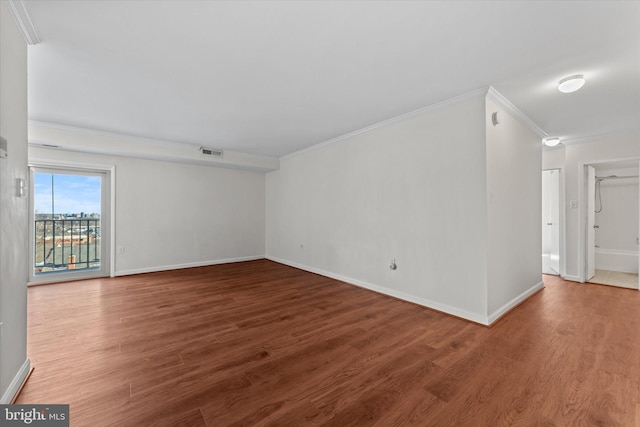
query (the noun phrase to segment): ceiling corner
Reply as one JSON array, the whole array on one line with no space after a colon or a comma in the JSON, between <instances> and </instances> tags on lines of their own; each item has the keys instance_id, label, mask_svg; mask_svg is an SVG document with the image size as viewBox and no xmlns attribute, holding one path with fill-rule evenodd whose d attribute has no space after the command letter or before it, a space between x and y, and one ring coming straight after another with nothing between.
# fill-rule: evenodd
<instances>
[{"instance_id":1,"label":"ceiling corner","mask_svg":"<svg viewBox=\"0 0 640 427\"><path fill-rule=\"evenodd\" d=\"M515 116L541 138L545 138L549 135L545 131L530 118L519 109L506 98L492 86L489 86L487 93L487 97Z\"/></svg>"},{"instance_id":2,"label":"ceiling corner","mask_svg":"<svg viewBox=\"0 0 640 427\"><path fill-rule=\"evenodd\" d=\"M33 23L23 0L8 0L7 2L22 32L26 42L30 45L35 45L40 43L41 41L40 37Z\"/></svg>"}]
</instances>

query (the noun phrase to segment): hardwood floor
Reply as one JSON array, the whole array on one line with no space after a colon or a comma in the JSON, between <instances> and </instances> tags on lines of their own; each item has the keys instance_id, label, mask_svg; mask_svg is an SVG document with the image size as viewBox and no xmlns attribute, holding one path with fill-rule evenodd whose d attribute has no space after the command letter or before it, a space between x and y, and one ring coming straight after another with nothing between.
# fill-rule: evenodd
<instances>
[{"instance_id":1,"label":"hardwood floor","mask_svg":"<svg viewBox=\"0 0 640 427\"><path fill-rule=\"evenodd\" d=\"M71 426L294 426L315 425L338 426L637 426L640 400L640 295L638 291L564 281L551 275L544 278L546 287L507 315L491 329L359 288L265 260L29 288L29 356L35 369L17 403L70 403Z\"/></svg>"}]
</instances>

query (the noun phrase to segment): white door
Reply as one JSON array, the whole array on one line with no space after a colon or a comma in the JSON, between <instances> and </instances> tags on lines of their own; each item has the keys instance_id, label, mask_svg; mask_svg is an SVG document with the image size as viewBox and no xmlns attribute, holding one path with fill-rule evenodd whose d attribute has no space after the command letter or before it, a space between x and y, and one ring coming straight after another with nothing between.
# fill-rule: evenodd
<instances>
[{"instance_id":1,"label":"white door","mask_svg":"<svg viewBox=\"0 0 640 427\"><path fill-rule=\"evenodd\" d=\"M556 169L550 170L542 171L542 270L543 274L559 275L560 235L560 229L559 225L560 217L560 171Z\"/></svg>"},{"instance_id":2,"label":"white door","mask_svg":"<svg viewBox=\"0 0 640 427\"><path fill-rule=\"evenodd\" d=\"M587 169L587 193L586 197L587 205L587 212L586 249L587 256L586 259L586 275L585 280L587 281L595 276L595 176L596 176L594 167L588 164Z\"/></svg>"}]
</instances>

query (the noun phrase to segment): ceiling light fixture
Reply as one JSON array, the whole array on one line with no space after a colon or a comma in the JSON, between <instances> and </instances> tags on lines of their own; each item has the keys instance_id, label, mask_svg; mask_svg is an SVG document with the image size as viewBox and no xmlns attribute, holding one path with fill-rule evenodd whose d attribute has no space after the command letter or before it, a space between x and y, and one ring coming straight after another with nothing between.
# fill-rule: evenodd
<instances>
[{"instance_id":1,"label":"ceiling light fixture","mask_svg":"<svg viewBox=\"0 0 640 427\"><path fill-rule=\"evenodd\" d=\"M563 93L571 93L576 91L583 87L586 81L583 75L576 75L564 78L559 81L558 90Z\"/></svg>"},{"instance_id":2,"label":"ceiling light fixture","mask_svg":"<svg viewBox=\"0 0 640 427\"><path fill-rule=\"evenodd\" d=\"M553 147L557 146L560 142L560 139L558 138L549 138L544 141L544 145L548 146L549 147Z\"/></svg>"}]
</instances>

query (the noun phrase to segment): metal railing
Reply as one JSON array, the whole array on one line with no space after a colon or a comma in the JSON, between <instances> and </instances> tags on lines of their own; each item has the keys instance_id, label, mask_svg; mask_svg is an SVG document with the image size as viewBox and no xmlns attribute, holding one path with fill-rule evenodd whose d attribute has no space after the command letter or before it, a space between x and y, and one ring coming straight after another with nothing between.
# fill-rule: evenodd
<instances>
[{"instance_id":1,"label":"metal railing","mask_svg":"<svg viewBox=\"0 0 640 427\"><path fill-rule=\"evenodd\" d=\"M34 270L36 274L64 270L92 269L100 267L100 238L100 218L83 218L79 219L35 219Z\"/></svg>"}]
</instances>

